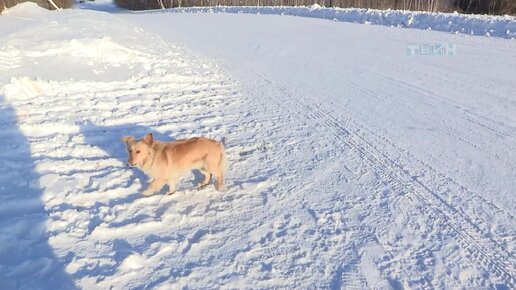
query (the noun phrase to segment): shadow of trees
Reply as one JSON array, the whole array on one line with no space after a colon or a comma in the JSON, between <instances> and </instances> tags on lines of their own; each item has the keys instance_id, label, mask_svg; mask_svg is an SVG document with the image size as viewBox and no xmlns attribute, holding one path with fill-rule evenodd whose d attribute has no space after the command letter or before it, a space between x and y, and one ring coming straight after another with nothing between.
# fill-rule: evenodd
<instances>
[{"instance_id":1,"label":"shadow of trees","mask_svg":"<svg viewBox=\"0 0 516 290\"><path fill-rule=\"evenodd\" d=\"M35 169L35 161L32 156L29 142L18 127L15 110L5 102L4 97L0 95L0 142L2 149L0 153L0 289L77 289L71 278L66 272L64 261L60 260L55 254L48 241L47 226L48 216L41 199L44 190L39 185L39 175Z\"/></svg>"}]
</instances>

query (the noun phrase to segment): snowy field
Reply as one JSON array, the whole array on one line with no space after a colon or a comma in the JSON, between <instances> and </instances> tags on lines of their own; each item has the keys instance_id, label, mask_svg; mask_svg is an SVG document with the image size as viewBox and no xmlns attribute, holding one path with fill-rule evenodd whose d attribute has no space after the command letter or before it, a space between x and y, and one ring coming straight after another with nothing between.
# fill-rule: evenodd
<instances>
[{"instance_id":1,"label":"snowy field","mask_svg":"<svg viewBox=\"0 0 516 290\"><path fill-rule=\"evenodd\" d=\"M515 289L516 283L516 41L504 36L488 37L276 15L101 11L111 7L88 3L86 8L51 13L26 3L0 16L0 152L0 289L271 289ZM176 139L201 135L219 139L225 136L230 164L225 192L218 192L211 186L201 190L194 189L201 175L186 176L175 195L141 196L147 177L126 165L125 147L119 137L130 134L139 137L152 131L157 139ZM408 45L438 43L454 46L454 56L407 56ZM494 18L488 21L495 26L508 19Z\"/></svg>"}]
</instances>

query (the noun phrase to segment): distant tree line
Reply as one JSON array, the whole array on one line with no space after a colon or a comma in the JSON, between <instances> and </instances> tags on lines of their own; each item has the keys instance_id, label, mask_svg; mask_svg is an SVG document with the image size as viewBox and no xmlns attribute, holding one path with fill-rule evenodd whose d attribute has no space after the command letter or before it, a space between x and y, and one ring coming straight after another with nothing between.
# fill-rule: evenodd
<instances>
[{"instance_id":1,"label":"distant tree line","mask_svg":"<svg viewBox=\"0 0 516 290\"><path fill-rule=\"evenodd\" d=\"M326 7L384 9L421 11L440 12L450 12L457 11L463 13L490 14L509 14L516 15L516 0L114 0L119 7L135 10L155 9L181 7L188 7L225 6L307 6L315 4Z\"/></svg>"},{"instance_id":2,"label":"distant tree line","mask_svg":"<svg viewBox=\"0 0 516 290\"><path fill-rule=\"evenodd\" d=\"M507 14L516 15L516 0L114 0L116 4L120 7L133 10L140 10L181 7L227 6L307 6L315 4L326 7L385 9L440 12L448 12L457 11L463 13L488 14L494 15ZM31 0L40 6L49 9L55 9L51 3L52 1L60 8L70 8L73 4L75 0ZM0 11L13 6L26 0L0 0Z\"/></svg>"}]
</instances>

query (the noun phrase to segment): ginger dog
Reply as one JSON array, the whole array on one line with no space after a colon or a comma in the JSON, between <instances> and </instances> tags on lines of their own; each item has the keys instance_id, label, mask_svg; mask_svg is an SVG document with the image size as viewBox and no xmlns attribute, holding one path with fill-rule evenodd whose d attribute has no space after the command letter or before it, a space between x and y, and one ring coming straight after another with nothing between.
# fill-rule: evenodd
<instances>
[{"instance_id":1,"label":"ginger dog","mask_svg":"<svg viewBox=\"0 0 516 290\"><path fill-rule=\"evenodd\" d=\"M224 188L224 175L227 168L227 161L223 146L220 142L210 139L201 137L174 141L170 142L163 142L154 139L151 133L147 133L140 141L131 136L122 137L122 141L126 143L128 154L128 164L132 167L137 167L152 179L148 187L143 193L145 196L149 196L160 190L164 185L168 184L169 190L167 194L171 194L175 192L176 185L182 176L197 168L204 176L204 180L198 185L201 188L209 184L213 174L216 178L215 188L220 191Z\"/></svg>"}]
</instances>

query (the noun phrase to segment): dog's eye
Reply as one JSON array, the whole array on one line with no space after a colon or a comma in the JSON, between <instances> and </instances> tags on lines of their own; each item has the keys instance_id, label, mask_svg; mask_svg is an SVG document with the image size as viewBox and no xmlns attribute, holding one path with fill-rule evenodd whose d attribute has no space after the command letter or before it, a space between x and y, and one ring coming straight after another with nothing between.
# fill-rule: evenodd
<instances>
[{"instance_id":1,"label":"dog's eye","mask_svg":"<svg viewBox=\"0 0 516 290\"><path fill-rule=\"evenodd\" d=\"M139 154L140 152L140 150L136 150L136 154Z\"/></svg>"}]
</instances>

